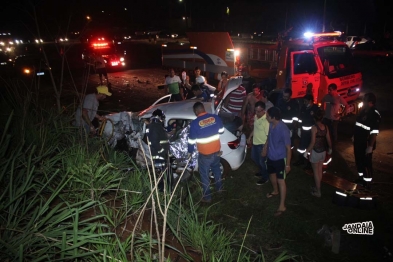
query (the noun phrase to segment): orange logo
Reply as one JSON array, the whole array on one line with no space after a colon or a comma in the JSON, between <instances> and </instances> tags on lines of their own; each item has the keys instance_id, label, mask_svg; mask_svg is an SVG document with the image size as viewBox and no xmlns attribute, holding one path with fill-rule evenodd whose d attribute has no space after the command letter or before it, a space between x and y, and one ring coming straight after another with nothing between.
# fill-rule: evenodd
<instances>
[{"instance_id":1,"label":"orange logo","mask_svg":"<svg viewBox=\"0 0 393 262\"><path fill-rule=\"evenodd\" d=\"M214 124L216 122L214 117L210 117L199 121L199 126L202 127L208 126Z\"/></svg>"}]
</instances>

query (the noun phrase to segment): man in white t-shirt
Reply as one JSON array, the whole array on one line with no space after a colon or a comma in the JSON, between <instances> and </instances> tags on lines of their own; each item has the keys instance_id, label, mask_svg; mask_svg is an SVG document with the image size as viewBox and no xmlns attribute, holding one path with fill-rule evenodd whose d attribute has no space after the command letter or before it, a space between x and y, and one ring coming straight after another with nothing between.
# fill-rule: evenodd
<instances>
[{"instance_id":1,"label":"man in white t-shirt","mask_svg":"<svg viewBox=\"0 0 393 262\"><path fill-rule=\"evenodd\" d=\"M328 86L328 93L322 99L322 105L325 111L325 115L323 121L324 124L328 126L332 140L333 141L337 141L337 130L338 124L340 117L341 106L344 106L344 112L348 108L348 104L343 97L339 96L337 91L337 87L334 83Z\"/></svg>"},{"instance_id":2,"label":"man in white t-shirt","mask_svg":"<svg viewBox=\"0 0 393 262\"><path fill-rule=\"evenodd\" d=\"M165 82L165 86L167 93L172 95L171 100L172 101L182 101L183 99L183 91L181 87L181 84L182 82L179 76L175 75L175 72L173 68L171 68L170 71L170 75L166 77Z\"/></svg>"},{"instance_id":3,"label":"man in white t-shirt","mask_svg":"<svg viewBox=\"0 0 393 262\"><path fill-rule=\"evenodd\" d=\"M195 67L194 74L195 72L195 83L199 85L202 84L206 84L207 82L204 76L201 75L201 69L200 71L199 67Z\"/></svg>"}]
</instances>

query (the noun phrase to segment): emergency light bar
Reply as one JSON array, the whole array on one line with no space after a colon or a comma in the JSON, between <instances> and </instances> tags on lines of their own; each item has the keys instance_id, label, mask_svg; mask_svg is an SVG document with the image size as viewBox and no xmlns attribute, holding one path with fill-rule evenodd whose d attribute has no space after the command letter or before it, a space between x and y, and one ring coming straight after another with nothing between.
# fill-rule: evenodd
<instances>
[{"instance_id":1,"label":"emergency light bar","mask_svg":"<svg viewBox=\"0 0 393 262\"><path fill-rule=\"evenodd\" d=\"M92 45L94 49L102 49L109 48L108 43L106 42L102 43L93 43Z\"/></svg>"},{"instance_id":2,"label":"emergency light bar","mask_svg":"<svg viewBox=\"0 0 393 262\"><path fill-rule=\"evenodd\" d=\"M337 37L342 35L342 32L338 31L333 31L335 32L330 32L316 33L312 33L308 32L304 33L304 36L308 38L313 37Z\"/></svg>"}]
</instances>

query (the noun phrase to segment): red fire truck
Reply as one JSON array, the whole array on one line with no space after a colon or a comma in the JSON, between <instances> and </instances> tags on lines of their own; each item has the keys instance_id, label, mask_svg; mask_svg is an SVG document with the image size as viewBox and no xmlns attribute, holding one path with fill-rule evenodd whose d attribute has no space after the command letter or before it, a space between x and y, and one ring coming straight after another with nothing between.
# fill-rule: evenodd
<instances>
[{"instance_id":1,"label":"red fire truck","mask_svg":"<svg viewBox=\"0 0 393 262\"><path fill-rule=\"evenodd\" d=\"M85 48L82 54L82 59L85 63L85 65L90 66L95 66L95 56L101 56L104 58L107 68L112 68L117 69L124 68L126 64L124 57L117 54L116 46L113 40L112 41L104 37L98 37L94 38L88 39L85 44Z\"/></svg>"},{"instance_id":2,"label":"red fire truck","mask_svg":"<svg viewBox=\"0 0 393 262\"><path fill-rule=\"evenodd\" d=\"M275 92L290 86L293 93L293 98L301 98L307 93L313 94L316 103L319 103L327 92L329 85L336 85L339 94L347 101L350 106L346 111L355 113L359 110L357 101L362 85L362 75L356 67L351 52L346 44L337 40L341 33L337 32L312 34L298 40L284 40L284 37L275 42L268 43L243 42L234 44L228 33L219 32L188 33L189 43L175 43L163 45L162 50L162 65L170 67L192 69L197 66L203 71L208 79L220 79L220 72L225 71L234 75L238 73L238 65L243 64L247 65L249 75L265 85L265 88L273 87Z\"/></svg>"}]
</instances>

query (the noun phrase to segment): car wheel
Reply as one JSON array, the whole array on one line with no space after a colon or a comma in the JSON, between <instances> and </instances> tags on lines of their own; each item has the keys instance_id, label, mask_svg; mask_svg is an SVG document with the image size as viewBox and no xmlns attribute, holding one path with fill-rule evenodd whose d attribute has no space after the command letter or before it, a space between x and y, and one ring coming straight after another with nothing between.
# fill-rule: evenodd
<instances>
[{"instance_id":1,"label":"car wheel","mask_svg":"<svg viewBox=\"0 0 393 262\"><path fill-rule=\"evenodd\" d=\"M227 175L228 176L230 169L230 167L228 163L225 159L221 158L220 159L220 165L221 175L222 179L226 179ZM210 169L209 171L209 177L214 180L214 176L212 171Z\"/></svg>"}]
</instances>

